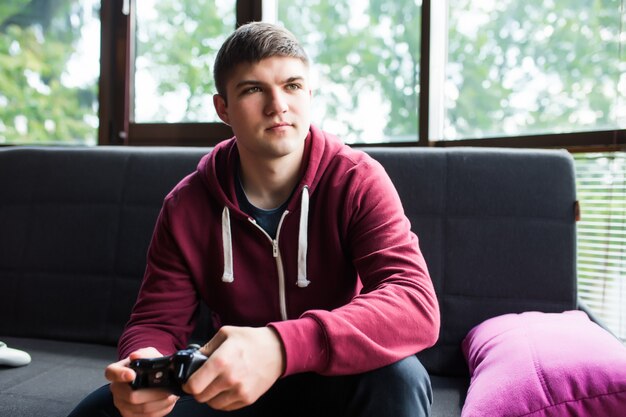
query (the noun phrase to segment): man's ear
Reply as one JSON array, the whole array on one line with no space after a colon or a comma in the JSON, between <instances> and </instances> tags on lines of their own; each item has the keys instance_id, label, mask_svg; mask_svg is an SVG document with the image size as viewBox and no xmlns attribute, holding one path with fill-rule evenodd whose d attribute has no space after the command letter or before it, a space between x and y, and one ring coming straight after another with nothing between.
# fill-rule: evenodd
<instances>
[{"instance_id":1,"label":"man's ear","mask_svg":"<svg viewBox=\"0 0 626 417\"><path fill-rule=\"evenodd\" d=\"M220 94L215 94L213 97L213 101L216 112L220 118L225 124L230 125L226 101Z\"/></svg>"}]
</instances>

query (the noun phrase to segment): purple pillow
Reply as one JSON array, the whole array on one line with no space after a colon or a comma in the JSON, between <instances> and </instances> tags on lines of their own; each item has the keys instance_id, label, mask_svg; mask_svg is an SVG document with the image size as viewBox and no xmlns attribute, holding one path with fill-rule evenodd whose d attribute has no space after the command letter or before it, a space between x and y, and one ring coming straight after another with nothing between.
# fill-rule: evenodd
<instances>
[{"instance_id":1,"label":"purple pillow","mask_svg":"<svg viewBox=\"0 0 626 417\"><path fill-rule=\"evenodd\" d=\"M626 417L626 347L612 335L593 322L581 311L568 311L563 313L550 313L530 312L504 315L487 320L470 331L462 343L462 348L470 369L471 382L462 412L462 417L562 417Z\"/></svg>"}]
</instances>

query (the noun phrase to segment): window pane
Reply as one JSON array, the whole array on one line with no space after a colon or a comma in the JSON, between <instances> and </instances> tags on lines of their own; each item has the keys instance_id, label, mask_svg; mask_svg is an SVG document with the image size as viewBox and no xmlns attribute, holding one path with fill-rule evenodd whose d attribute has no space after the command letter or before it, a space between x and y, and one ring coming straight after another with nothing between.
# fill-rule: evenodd
<instances>
[{"instance_id":1,"label":"window pane","mask_svg":"<svg viewBox=\"0 0 626 417\"><path fill-rule=\"evenodd\" d=\"M625 32L620 23L624 17L620 15L620 0L579 1L563 0L528 0L523 2L511 0L449 0L447 56L444 84L440 90L444 95L441 106L445 109L441 124L434 127L430 137L452 139L613 129L626 127L626 81Z\"/></svg>"},{"instance_id":2,"label":"window pane","mask_svg":"<svg viewBox=\"0 0 626 417\"><path fill-rule=\"evenodd\" d=\"M95 0L66 0L43 2L19 0L0 3L0 144L39 144L54 143L95 145L97 140L98 116L98 86L100 51L100 2Z\"/></svg>"},{"instance_id":3,"label":"window pane","mask_svg":"<svg viewBox=\"0 0 626 417\"><path fill-rule=\"evenodd\" d=\"M235 0L142 0L136 2L137 12L137 24L134 87L134 113L130 118L136 122L209 122L218 120L213 107L212 97L215 92L212 73L214 58L223 41L235 29Z\"/></svg>"},{"instance_id":4,"label":"window pane","mask_svg":"<svg viewBox=\"0 0 626 417\"><path fill-rule=\"evenodd\" d=\"M294 33L303 44L313 64L314 88L314 108L313 121L320 127L338 135L348 143L399 141L417 141L418 120L421 1L411 0L384 1L368 0L349 1L331 0L278 0L277 5L276 20Z\"/></svg>"},{"instance_id":5,"label":"window pane","mask_svg":"<svg viewBox=\"0 0 626 417\"><path fill-rule=\"evenodd\" d=\"M626 342L626 152L576 154L577 192L581 207L581 220L577 226L578 244L578 290L579 296L593 312L597 314L613 332Z\"/></svg>"}]
</instances>

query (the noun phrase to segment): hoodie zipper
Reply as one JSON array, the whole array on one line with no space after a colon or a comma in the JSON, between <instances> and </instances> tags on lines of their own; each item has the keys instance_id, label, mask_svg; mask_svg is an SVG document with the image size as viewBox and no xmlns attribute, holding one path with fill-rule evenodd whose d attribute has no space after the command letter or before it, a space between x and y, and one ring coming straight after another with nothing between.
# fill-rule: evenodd
<instances>
[{"instance_id":1,"label":"hoodie zipper","mask_svg":"<svg viewBox=\"0 0 626 417\"><path fill-rule=\"evenodd\" d=\"M288 320L286 304L285 283L284 267L278 243L283 221L289 212L288 210L285 210L280 219L277 229L276 238L274 239L261 227L257 223L252 217L247 219L258 228L270 241L272 245L272 254L276 261L278 275L279 295L279 302L281 318L284 321Z\"/></svg>"}]
</instances>

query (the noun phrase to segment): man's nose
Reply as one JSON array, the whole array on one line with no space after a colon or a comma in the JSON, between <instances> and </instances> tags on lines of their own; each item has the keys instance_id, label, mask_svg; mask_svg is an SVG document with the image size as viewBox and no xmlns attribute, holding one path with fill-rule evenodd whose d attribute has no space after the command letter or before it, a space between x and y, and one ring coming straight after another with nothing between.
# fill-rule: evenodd
<instances>
[{"instance_id":1,"label":"man's nose","mask_svg":"<svg viewBox=\"0 0 626 417\"><path fill-rule=\"evenodd\" d=\"M267 98L266 109L266 114L270 115L283 113L287 111L288 107L287 101L285 95L280 91L272 90Z\"/></svg>"}]
</instances>

